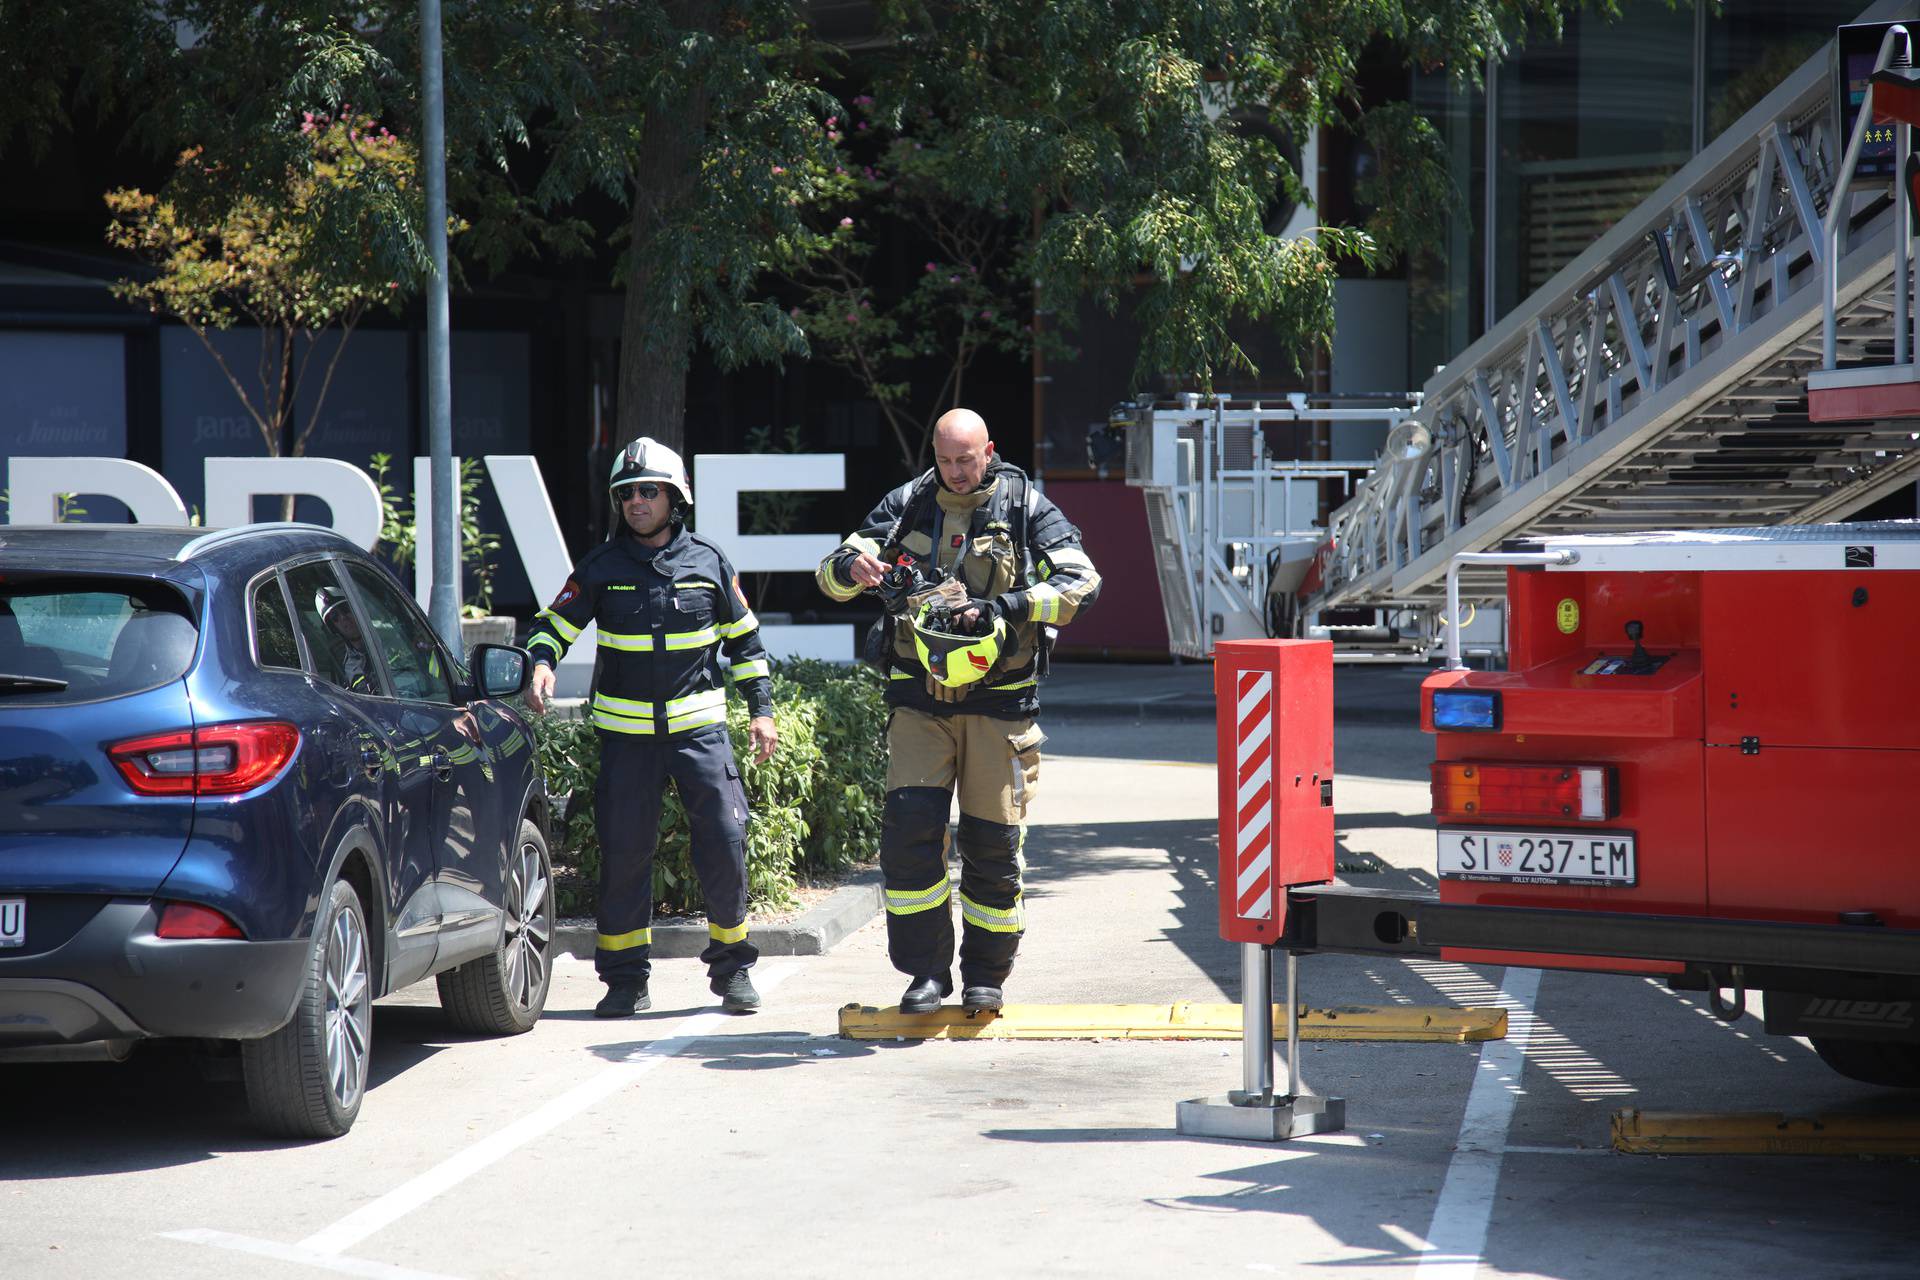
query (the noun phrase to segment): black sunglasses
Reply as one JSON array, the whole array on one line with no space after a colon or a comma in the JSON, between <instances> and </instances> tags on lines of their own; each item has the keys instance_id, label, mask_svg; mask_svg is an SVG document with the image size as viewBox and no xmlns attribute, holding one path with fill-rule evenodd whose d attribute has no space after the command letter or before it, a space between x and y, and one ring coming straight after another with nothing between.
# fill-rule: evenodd
<instances>
[{"instance_id":1,"label":"black sunglasses","mask_svg":"<svg viewBox=\"0 0 1920 1280\"><path fill-rule=\"evenodd\" d=\"M623 503L637 497L644 500L651 501L657 498L661 491L661 486L651 483L635 483L620 487L616 492L619 499Z\"/></svg>"}]
</instances>

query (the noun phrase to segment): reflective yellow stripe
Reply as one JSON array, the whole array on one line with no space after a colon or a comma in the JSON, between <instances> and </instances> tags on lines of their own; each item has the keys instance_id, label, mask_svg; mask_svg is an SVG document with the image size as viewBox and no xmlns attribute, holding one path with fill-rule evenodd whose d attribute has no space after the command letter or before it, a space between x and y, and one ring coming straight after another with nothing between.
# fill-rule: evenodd
<instances>
[{"instance_id":1,"label":"reflective yellow stripe","mask_svg":"<svg viewBox=\"0 0 1920 1280\"><path fill-rule=\"evenodd\" d=\"M1029 616L1027 620L1045 623L1055 623L1059 621L1062 605L1062 597L1057 590L1045 584L1036 584L1029 588Z\"/></svg>"},{"instance_id":2,"label":"reflective yellow stripe","mask_svg":"<svg viewBox=\"0 0 1920 1280\"><path fill-rule=\"evenodd\" d=\"M595 707L591 712L590 719L596 727L613 732L635 735L650 735L654 732L652 719L634 720L617 716Z\"/></svg>"},{"instance_id":3,"label":"reflective yellow stripe","mask_svg":"<svg viewBox=\"0 0 1920 1280\"><path fill-rule=\"evenodd\" d=\"M740 942L746 938L748 933L748 926L744 922L737 926L724 928L710 923L709 928L710 938L715 941L728 944Z\"/></svg>"},{"instance_id":4,"label":"reflective yellow stripe","mask_svg":"<svg viewBox=\"0 0 1920 1280\"><path fill-rule=\"evenodd\" d=\"M643 634L637 635L611 633L603 629L598 634L598 643L600 647L633 652L651 652L654 646L652 636Z\"/></svg>"},{"instance_id":5,"label":"reflective yellow stripe","mask_svg":"<svg viewBox=\"0 0 1920 1280\"><path fill-rule=\"evenodd\" d=\"M1079 567L1091 570L1093 566L1091 560L1082 550L1071 547L1061 547L1043 552L1043 557L1054 570L1070 567Z\"/></svg>"},{"instance_id":6,"label":"reflective yellow stripe","mask_svg":"<svg viewBox=\"0 0 1920 1280\"><path fill-rule=\"evenodd\" d=\"M770 672L769 663L765 660L757 659L733 663L730 672L730 680L737 684L750 679L768 676Z\"/></svg>"},{"instance_id":7,"label":"reflective yellow stripe","mask_svg":"<svg viewBox=\"0 0 1920 1280\"><path fill-rule=\"evenodd\" d=\"M838 567L842 550L850 550L856 554L868 554L879 558L881 549L873 539L859 534L849 536L821 566L817 576L822 589L829 597L838 601L852 600L861 593L862 587L848 578L842 577Z\"/></svg>"},{"instance_id":8,"label":"reflective yellow stripe","mask_svg":"<svg viewBox=\"0 0 1920 1280\"><path fill-rule=\"evenodd\" d=\"M595 725L613 732L646 735L655 733L656 704L595 692L590 719ZM726 721L725 689L710 689L667 702L664 709L668 717L667 732L672 733Z\"/></svg>"},{"instance_id":9,"label":"reflective yellow stripe","mask_svg":"<svg viewBox=\"0 0 1920 1280\"><path fill-rule=\"evenodd\" d=\"M759 624L756 616L750 611L738 619L732 622L720 624L717 628L718 634L724 639L734 639L759 629Z\"/></svg>"},{"instance_id":10,"label":"reflective yellow stripe","mask_svg":"<svg viewBox=\"0 0 1920 1280\"><path fill-rule=\"evenodd\" d=\"M668 733L675 733L712 724L723 724L726 719L726 712L723 706L676 717L670 717L668 721Z\"/></svg>"},{"instance_id":11,"label":"reflective yellow stripe","mask_svg":"<svg viewBox=\"0 0 1920 1280\"><path fill-rule=\"evenodd\" d=\"M704 647L714 644L718 638L715 629L710 626L696 631L676 633L666 633L664 637L664 646L667 651L680 651Z\"/></svg>"},{"instance_id":12,"label":"reflective yellow stripe","mask_svg":"<svg viewBox=\"0 0 1920 1280\"><path fill-rule=\"evenodd\" d=\"M595 692L591 717L595 725L613 732L642 735L655 733L656 704ZM724 722L726 717L725 689L710 689L667 702L664 708L668 718L667 732L672 733Z\"/></svg>"},{"instance_id":13,"label":"reflective yellow stripe","mask_svg":"<svg viewBox=\"0 0 1920 1280\"><path fill-rule=\"evenodd\" d=\"M549 622L555 632L570 644L580 637L582 629L573 625L565 619L550 609L539 611L536 617L536 621L543 619Z\"/></svg>"},{"instance_id":14,"label":"reflective yellow stripe","mask_svg":"<svg viewBox=\"0 0 1920 1280\"><path fill-rule=\"evenodd\" d=\"M540 631L529 639L527 647L530 651L536 648L544 647L550 650L557 660L562 654L562 645L560 640L550 633Z\"/></svg>"},{"instance_id":15,"label":"reflective yellow stripe","mask_svg":"<svg viewBox=\"0 0 1920 1280\"><path fill-rule=\"evenodd\" d=\"M1022 895L1017 895L1014 904L1010 909L1002 910L980 904L962 893L960 897L962 916L965 921L993 932L1017 933L1022 931Z\"/></svg>"},{"instance_id":16,"label":"reflective yellow stripe","mask_svg":"<svg viewBox=\"0 0 1920 1280\"><path fill-rule=\"evenodd\" d=\"M698 588L705 588L718 590L718 584L702 579L676 580L672 585L674 590Z\"/></svg>"},{"instance_id":17,"label":"reflective yellow stripe","mask_svg":"<svg viewBox=\"0 0 1920 1280\"><path fill-rule=\"evenodd\" d=\"M950 881L944 876L936 885L921 891L885 890L886 910L894 915L908 915L922 912L945 905L950 896Z\"/></svg>"},{"instance_id":18,"label":"reflective yellow stripe","mask_svg":"<svg viewBox=\"0 0 1920 1280\"><path fill-rule=\"evenodd\" d=\"M895 670L889 672L889 678L893 680L908 680L916 678L912 673L908 672Z\"/></svg>"},{"instance_id":19,"label":"reflective yellow stripe","mask_svg":"<svg viewBox=\"0 0 1920 1280\"><path fill-rule=\"evenodd\" d=\"M833 565L827 565L820 576L822 588L829 597L837 601L845 602L856 598L863 590L858 584L841 578Z\"/></svg>"},{"instance_id":20,"label":"reflective yellow stripe","mask_svg":"<svg viewBox=\"0 0 1920 1280\"><path fill-rule=\"evenodd\" d=\"M654 735L655 729L653 718L638 719L619 716L596 707L591 713L590 718L595 726L612 732L643 736ZM671 734L715 724L725 724L726 712L724 707L696 711L687 715L669 718L666 731Z\"/></svg>"},{"instance_id":21,"label":"reflective yellow stripe","mask_svg":"<svg viewBox=\"0 0 1920 1280\"><path fill-rule=\"evenodd\" d=\"M614 951L649 945L651 941L651 928L644 928L616 935L596 934L596 947L601 950Z\"/></svg>"},{"instance_id":22,"label":"reflective yellow stripe","mask_svg":"<svg viewBox=\"0 0 1920 1280\"><path fill-rule=\"evenodd\" d=\"M698 710L713 708L725 708L726 694L724 689L717 688L703 691L666 702L665 709L670 718Z\"/></svg>"},{"instance_id":23,"label":"reflective yellow stripe","mask_svg":"<svg viewBox=\"0 0 1920 1280\"><path fill-rule=\"evenodd\" d=\"M654 713L653 703L626 699L596 691L593 700L593 706L618 715L649 719Z\"/></svg>"},{"instance_id":24,"label":"reflective yellow stripe","mask_svg":"<svg viewBox=\"0 0 1920 1280\"><path fill-rule=\"evenodd\" d=\"M1023 680L1009 683L990 686L990 691L1009 691L1033 686L1037 684L1037 676L1031 676Z\"/></svg>"}]
</instances>

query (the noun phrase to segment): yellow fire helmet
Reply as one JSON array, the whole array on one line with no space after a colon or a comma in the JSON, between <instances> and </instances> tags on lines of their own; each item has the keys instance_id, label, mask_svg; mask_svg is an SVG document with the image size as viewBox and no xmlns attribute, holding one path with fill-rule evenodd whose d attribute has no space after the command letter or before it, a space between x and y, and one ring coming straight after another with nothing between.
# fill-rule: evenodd
<instances>
[{"instance_id":1,"label":"yellow fire helmet","mask_svg":"<svg viewBox=\"0 0 1920 1280\"><path fill-rule=\"evenodd\" d=\"M911 612L909 620L916 655L935 681L946 687L960 687L983 679L997 663L1008 635L1004 619L995 616L991 631L981 634L965 634L950 629L950 616L936 601L930 600Z\"/></svg>"}]
</instances>

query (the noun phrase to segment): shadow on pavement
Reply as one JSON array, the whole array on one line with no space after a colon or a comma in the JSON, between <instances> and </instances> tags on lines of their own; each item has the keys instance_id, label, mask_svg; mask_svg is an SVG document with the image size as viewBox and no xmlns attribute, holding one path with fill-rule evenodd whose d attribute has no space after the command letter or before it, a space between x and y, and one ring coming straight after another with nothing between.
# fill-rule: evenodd
<instances>
[{"instance_id":1,"label":"shadow on pavement","mask_svg":"<svg viewBox=\"0 0 1920 1280\"><path fill-rule=\"evenodd\" d=\"M193 1164L227 1153L305 1145L305 1140L265 1137L251 1125L237 1055L213 1054L188 1042L152 1041L138 1044L126 1062L0 1066L0 1128L0 1181L78 1177ZM450 1044L478 1038L452 1032L438 1008L376 1005L368 1094L434 1057Z\"/></svg>"},{"instance_id":2,"label":"shadow on pavement","mask_svg":"<svg viewBox=\"0 0 1920 1280\"><path fill-rule=\"evenodd\" d=\"M593 1054L611 1063L639 1062L653 1056L700 1062L706 1069L736 1071L776 1069L870 1056L881 1046L794 1030L746 1030L735 1032L718 1032L697 1037L691 1043L673 1053L649 1054L653 1041L628 1041L591 1046Z\"/></svg>"},{"instance_id":3,"label":"shadow on pavement","mask_svg":"<svg viewBox=\"0 0 1920 1280\"><path fill-rule=\"evenodd\" d=\"M1209 818L1158 822L1048 825L1031 829L1028 845L1029 875L1025 892L1034 900L1072 891L1074 882L1132 870L1170 869L1176 881L1172 911L1176 924L1165 935L1200 970L1232 992L1238 989L1239 950L1219 936L1216 882L1219 856L1217 823ZM1348 882L1367 887L1432 892L1436 887L1433 876L1425 871L1394 868L1369 854L1350 851L1343 837L1336 835L1336 862ZM1343 826L1360 827L1377 818L1382 826L1419 825L1419 821L1397 814L1343 816Z\"/></svg>"}]
</instances>

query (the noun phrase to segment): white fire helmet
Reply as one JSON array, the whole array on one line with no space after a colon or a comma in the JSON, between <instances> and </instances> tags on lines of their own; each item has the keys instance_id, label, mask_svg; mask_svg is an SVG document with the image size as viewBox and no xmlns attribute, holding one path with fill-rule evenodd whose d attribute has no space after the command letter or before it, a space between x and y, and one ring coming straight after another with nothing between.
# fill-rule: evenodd
<instances>
[{"instance_id":1,"label":"white fire helmet","mask_svg":"<svg viewBox=\"0 0 1920 1280\"><path fill-rule=\"evenodd\" d=\"M693 500L690 484L682 458L674 451L648 437L641 437L628 444L615 459L609 479L609 492L616 509L620 506L616 491L628 485L645 481L654 481L675 490L682 506L692 506Z\"/></svg>"}]
</instances>

